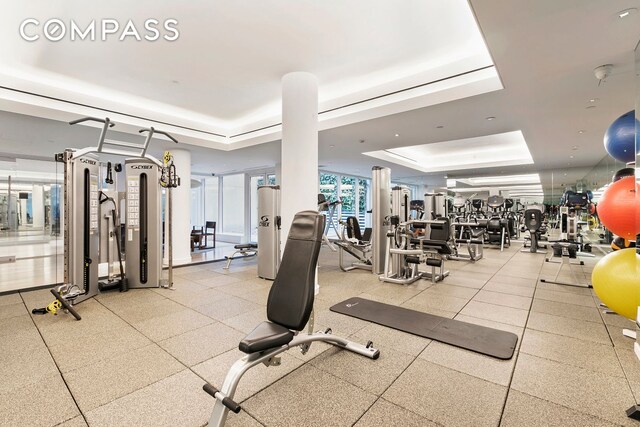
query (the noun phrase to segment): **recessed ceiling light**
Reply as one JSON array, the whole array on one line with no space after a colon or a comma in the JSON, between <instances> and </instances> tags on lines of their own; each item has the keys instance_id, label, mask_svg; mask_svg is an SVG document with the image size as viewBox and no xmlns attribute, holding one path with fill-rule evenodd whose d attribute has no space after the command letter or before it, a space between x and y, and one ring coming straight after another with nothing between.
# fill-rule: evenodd
<instances>
[{"instance_id":1,"label":"recessed ceiling light","mask_svg":"<svg viewBox=\"0 0 640 427\"><path fill-rule=\"evenodd\" d=\"M593 98L588 101L591 103L593 103L599 100L599 98Z\"/></svg>"},{"instance_id":2,"label":"recessed ceiling light","mask_svg":"<svg viewBox=\"0 0 640 427\"><path fill-rule=\"evenodd\" d=\"M328 147L333 148L335 147L335 145L331 145Z\"/></svg>"},{"instance_id":3,"label":"recessed ceiling light","mask_svg":"<svg viewBox=\"0 0 640 427\"><path fill-rule=\"evenodd\" d=\"M398 158L395 154L402 156L401 165L425 172L450 172L456 170L478 169L484 167L502 167L514 165L526 165L534 163L521 130L504 133L449 141L445 141L414 146L408 146L362 153L365 155L396 163Z\"/></svg>"},{"instance_id":4,"label":"recessed ceiling light","mask_svg":"<svg viewBox=\"0 0 640 427\"><path fill-rule=\"evenodd\" d=\"M567 176L567 173L564 173L564 176Z\"/></svg>"},{"instance_id":5,"label":"recessed ceiling light","mask_svg":"<svg viewBox=\"0 0 640 427\"><path fill-rule=\"evenodd\" d=\"M635 8L631 8L623 10L619 12L618 13L618 17L622 19L623 18L625 18L633 14L637 13L637 9Z\"/></svg>"},{"instance_id":6,"label":"recessed ceiling light","mask_svg":"<svg viewBox=\"0 0 640 427\"><path fill-rule=\"evenodd\" d=\"M400 135L396 133L395 136L395 137L399 137Z\"/></svg>"},{"instance_id":7,"label":"recessed ceiling light","mask_svg":"<svg viewBox=\"0 0 640 427\"><path fill-rule=\"evenodd\" d=\"M485 118L487 119L485 120L491 121L495 119L495 118L494 116L490 116Z\"/></svg>"},{"instance_id":8,"label":"recessed ceiling light","mask_svg":"<svg viewBox=\"0 0 640 427\"><path fill-rule=\"evenodd\" d=\"M581 134L585 133L587 131L583 130L579 130L578 133Z\"/></svg>"},{"instance_id":9,"label":"recessed ceiling light","mask_svg":"<svg viewBox=\"0 0 640 427\"><path fill-rule=\"evenodd\" d=\"M596 105L590 105L585 108L587 109L592 109L596 108Z\"/></svg>"},{"instance_id":10,"label":"recessed ceiling light","mask_svg":"<svg viewBox=\"0 0 640 427\"><path fill-rule=\"evenodd\" d=\"M574 151L578 149L578 146L574 145L572 148L573 151L574 149Z\"/></svg>"},{"instance_id":11,"label":"recessed ceiling light","mask_svg":"<svg viewBox=\"0 0 640 427\"><path fill-rule=\"evenodd\" d=\"M573 159L574 157L575 156L571 155L570 158Z\"/></svg>"}]
</instances>

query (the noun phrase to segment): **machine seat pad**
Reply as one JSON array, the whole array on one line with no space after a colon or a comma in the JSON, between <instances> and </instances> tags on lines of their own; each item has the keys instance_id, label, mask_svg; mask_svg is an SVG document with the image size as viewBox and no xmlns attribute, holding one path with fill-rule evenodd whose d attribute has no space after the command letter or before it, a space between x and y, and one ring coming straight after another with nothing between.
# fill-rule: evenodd
<instances>
[{"instance_id":1,"label":"machine seat pad","mask_svg":"<svg viewBox=\"0 0 640 427\"><path fill-rule=\"evenodd\" d=\"M259 246L255 243L249 243L245 244L242 244L234 245L234 249L257 249L258 247Z\"/></svg>"},{"instance_id":2,"label":"machine seat pad","mask_svg":"<svg viewBox=\"0 0 640 427\"><path fill-rule=\"evenodd\" d=\"M422 244L422 247L432 249L436 249L439 254L443 254L447 255L452 253L451 249L446 241L438 240L423 239L417 238L419 239L413 238L415 239L411 239L411 244L418 245Z\"/></svg>"},{"instance_id":3,"label":"machine seat pad","mask_svg":"<svg viewBox=\"0 0 640 427\"><path fill-rule=\"evenodd\" d=\"M282 346L287 344L293 340L294 333L286 327L267 321L261 323L239 343L239 350L248 354L262 351Z\"/></svg>"}]
</instances>

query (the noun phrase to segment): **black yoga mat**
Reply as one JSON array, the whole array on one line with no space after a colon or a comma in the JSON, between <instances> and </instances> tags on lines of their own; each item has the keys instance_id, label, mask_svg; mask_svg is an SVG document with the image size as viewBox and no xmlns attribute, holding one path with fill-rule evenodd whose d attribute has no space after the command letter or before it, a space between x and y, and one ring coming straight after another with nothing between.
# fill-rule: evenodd
<instances>
[{"instance_id":1,"label":"black yoga mat","mask_svg":"<svg viewBox=\"0 0 640 427\"><path fill-rule=\"evenodd\" d=\"M501 359L507 360L513 357L518 339L517 335L512 333L456 320L391 305L365 299L354 297L332 306L329 310L375 323L395 329L434 340Z\"/></svg>"}]
</instances>

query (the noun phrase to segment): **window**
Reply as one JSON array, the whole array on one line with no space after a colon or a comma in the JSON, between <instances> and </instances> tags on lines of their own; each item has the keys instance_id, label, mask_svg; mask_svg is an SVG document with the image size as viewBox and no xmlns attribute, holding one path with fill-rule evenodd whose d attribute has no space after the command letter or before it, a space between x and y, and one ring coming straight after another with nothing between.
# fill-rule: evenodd
<instances>
[{"instance_id":1,"label":"window","mask_svg":"<svg viewBox=\"0 0 640 427\"><path fill-rule=\"evenodd\" d=\"M204 221L218 221L218 212L219 205L218 201L219 189L219 177L213 177L209 178L204 178Z\"/></svg>"},{"instance_id":2,"label":"window","mask_svg":"<svg viewBox=\"0 0 640 427\"><path fill-rule=\"evenodd\" d=\"M250 192L251 196L250 200L251 206L251 213L250 236L250 240L255 242L257 239L258 215L258 187L263 186L264 184L264 175L259 175L257 176L252 176L250 179Z\"/></svg>"},{"instance_id":3,"label":"window","mask_svg":"<svg viewBox=\"0 0 640 427\"><path fill-rule=\"evenodd\" d=\"M191 188L191 226L198 228L204 226L203 215L203 189L202 180L193 178L190 180Z\"/></svg>"},{"instance_id":4,"label":"window","mask_svg":"<svg viewBox=\"0 0 640 427\"><path fill-rule=\"evenodd\" d=\"M226 234L244 235L244 214L245 210L244 201L244 174L237 174L235 175L227 175L222 178L222 196L223 232Z\"/></svg>"},{"instance_id":5,"label":"window","mask_svg":"<svg viewBox=\"0 0 640 427\"><path fill-rule=\"evenodd\" d=\"M369 180L367 179L358 178L358 184L357 205L358 213L357 213L359 224L363 227L371 227L371 215L367 213L368 207L370 206L369 197Z\"/></svg>"}]
</instances>

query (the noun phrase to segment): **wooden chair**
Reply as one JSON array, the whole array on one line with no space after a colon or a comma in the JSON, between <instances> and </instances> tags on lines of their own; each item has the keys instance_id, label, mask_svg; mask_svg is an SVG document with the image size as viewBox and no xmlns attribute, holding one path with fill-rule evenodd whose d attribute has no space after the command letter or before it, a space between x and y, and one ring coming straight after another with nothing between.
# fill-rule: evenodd
<instances>
[{"instance_id":1,"label":"wooden chair","mask_svg":"<svg viewBox=\"0 0 640 427\"><path fill-rule=\"evenodd\" d=\"M203 248L207 249L210 248L215 248L216 246L216 221L206 221L203 234L204 238L204 244ZM208 246L208 236L212 236L213 238L213 246ZM209 230L213 230L210 233Z\"/></svg>"}]
</instances>

